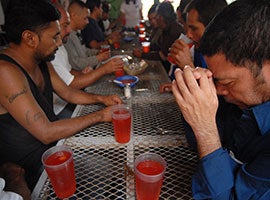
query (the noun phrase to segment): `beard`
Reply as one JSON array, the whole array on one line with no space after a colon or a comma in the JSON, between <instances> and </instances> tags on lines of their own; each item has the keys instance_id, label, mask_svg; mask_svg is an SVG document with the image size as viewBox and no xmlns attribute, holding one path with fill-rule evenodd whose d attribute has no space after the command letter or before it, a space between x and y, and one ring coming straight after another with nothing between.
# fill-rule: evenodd
<instances>
[{"instance_id":1,"label":"beard","mask_svg":"<svg viewBox=\"0 0 270 200\"><path fill-rule=\"evenodd\" d=\"M53 60L54 60L56 52L58 49L57 47L53 52L47 55L42 54L38 52L36 54L35 59L39 62L49 62Z\"/></svg>"},{"instance_id":2,"label":"beard","mask_svg":"<svg viewBox=\"0 0 270 200\"><path fill-rule=\"evenodd\" d=\"M44 57L43 61L47 62L52 61L53 61L55 57L55 53L53 54L51 54L45 57Z\"/></svg>"}]
</instances>

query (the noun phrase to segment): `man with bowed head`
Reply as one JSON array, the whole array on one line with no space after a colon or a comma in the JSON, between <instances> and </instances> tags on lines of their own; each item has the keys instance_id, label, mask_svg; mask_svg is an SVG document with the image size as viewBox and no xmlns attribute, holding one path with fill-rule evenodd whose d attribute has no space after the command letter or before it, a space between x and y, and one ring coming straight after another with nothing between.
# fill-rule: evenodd
<instances>
[{"instance_id":1,"label":"man with bowed head","mask_svg":"<svg viewBox=\"0 0 270 200\"><path fill-rule=\"evenodd\" d=\"M58 120L53 111L53 103L52 101L53 91L65 100L71 103L77 104L103 103L106 105L113 105L121 103L121 99L117 95L106 96L89 94L77 89L69 88L57 74L50 62L54 57L55 52L62 43L60 35L59 13L53 5L48 0L20 0L22 1L11 0L6 11L6 20L5 29L10 43L8 48L4 50L0 56L0 163L12 162L23 167L25 171L26 180L29 187L32 191L43 169L41 161L41 156L46 150L55 145L58 140L64 138L74 135L79 131L87 127L97 123L111 121L111 106L90 114L72 119Z\"/></svg>"},{"instance_id":2,"label":"man with bowed head","mask_svg":"<svg viewBox=\"0 0 270 200\"><path fill-rule=\"evenodd\" d=\"M184 117L192 129L196 140L200 163L192 181L193 199L270 199L270 101L270 83L268 78L270 74L270 48L266 41L270 41L269 29L270 25L270 0L239 0L231 4L215 17L206 30L200 44L200 50L204 56L209 69L198 68L194 69L188 66L184 67L182 72L179 68L175 73L176 79L173 83L173 93ZM218 101L218 95L222 96L225 101Z\"/></svg>"}]
</instances>

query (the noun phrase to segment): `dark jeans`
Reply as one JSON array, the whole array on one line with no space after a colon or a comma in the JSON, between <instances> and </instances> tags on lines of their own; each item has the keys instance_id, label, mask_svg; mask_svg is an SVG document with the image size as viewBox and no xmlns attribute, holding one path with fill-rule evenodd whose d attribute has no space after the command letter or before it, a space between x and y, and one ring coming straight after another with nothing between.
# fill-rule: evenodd
<instances>
[{"instance_id":1,"label":"dark jeans","mask_svg":"<svg viewBox=\"0 0 270 200\"><path fill-rule=\"evenodd\" d=\"M72 115L75 109L76 105L77 104L72 104L68 103L65 107L57 116L59 119L63 119L70 118Z\"/></svg>"}]
</instances>

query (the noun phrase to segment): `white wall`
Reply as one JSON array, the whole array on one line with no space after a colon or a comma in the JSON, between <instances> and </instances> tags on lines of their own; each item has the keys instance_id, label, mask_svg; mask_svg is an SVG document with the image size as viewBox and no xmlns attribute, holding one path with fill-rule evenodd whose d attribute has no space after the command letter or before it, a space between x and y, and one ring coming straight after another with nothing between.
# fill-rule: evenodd
<instances>
[{"instance_id":1,"label":"white wall","mask_svg":"<svg viewBox=\"0 0 270 200\"><path fill-rule=\"evenodd\" d=\"M153 4L154 2L154 0L141 0L143 5L143 16L145 20L148 20L147 15L148 11ZM176 9L179 5L180 4L180 0L171 0L173 7L174 5L174 10L176 10ZM225 0L229 3L230 3L236 0ZM159 1L162 2L162 0Z\"/></svg>"}]
</instances>

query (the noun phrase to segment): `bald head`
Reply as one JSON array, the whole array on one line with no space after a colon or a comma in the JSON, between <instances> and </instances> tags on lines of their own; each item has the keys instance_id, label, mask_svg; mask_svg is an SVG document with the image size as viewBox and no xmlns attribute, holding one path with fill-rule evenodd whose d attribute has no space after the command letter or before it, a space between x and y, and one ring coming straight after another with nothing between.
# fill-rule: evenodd
<instances>
[{"instance_id":1,"label":"bald head","mask_svg":"<svg viewBox=\"0 0 270 200\"><path fill-rule=\"evenodd\" d=\"M88 8L85 3L79 0L75 0L73 1L72 1L68 8L68 11L70 15L71 25L72 30L76 31L84 29L85 26L89 23L88 18L90 16L90 12Z\"/></svg>"},{"instance_id":2,"label":"bald head","mask_svg":"<svg viewBox=\"0 0 270 200\"><path fill-rule=\"evenodd\" d=\"M88 8L85 3L80 0L75 0L71 2L68 8L68 12L71 13L78 13L82 11L82 10L86 8L87 10Z\"/></svg>"}]
</instances>

